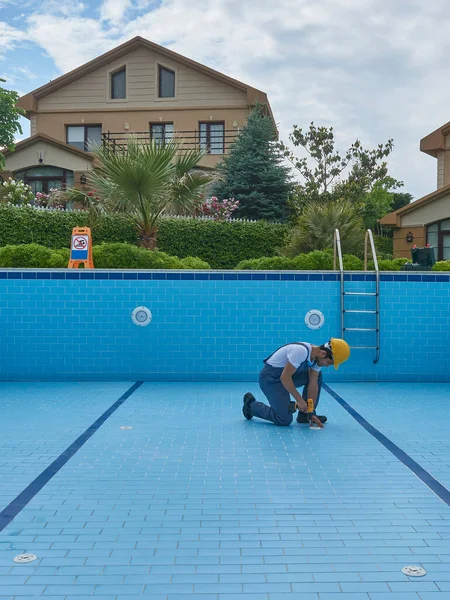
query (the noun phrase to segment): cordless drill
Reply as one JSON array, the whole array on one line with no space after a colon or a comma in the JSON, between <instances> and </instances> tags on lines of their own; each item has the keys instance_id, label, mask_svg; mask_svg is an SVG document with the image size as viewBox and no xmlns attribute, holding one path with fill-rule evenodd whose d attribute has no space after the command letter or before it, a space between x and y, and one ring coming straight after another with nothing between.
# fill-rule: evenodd
<instances>
[{"instance_id":1,"label":"cordless drill","mask_svg":"<svg viewBox=\"0 0 450 600\"><path fill-rule=\"evenodd\" d=\"M307 417L310 423L310 427L313 427L312 421L312 417L316 415L316 412L314 406L314 402L310 397L307 401Z\"/></svg>"}]
</instances>

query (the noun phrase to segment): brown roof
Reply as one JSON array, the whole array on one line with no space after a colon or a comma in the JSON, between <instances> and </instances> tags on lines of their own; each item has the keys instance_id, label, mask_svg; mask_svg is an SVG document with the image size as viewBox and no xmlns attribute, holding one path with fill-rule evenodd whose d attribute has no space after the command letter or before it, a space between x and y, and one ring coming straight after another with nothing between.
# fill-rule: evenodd
<instances>
[{"instance_id":1,"label":"brown roof","mask_svg":"<svg viewBox=\"0 0 450 600\"><path fill-rule=\"evenodd\" d=\"M449 185L439 189L434 192L415 201L397 210L386 215L378 221L379 223L388 227L400 227L400 217L406 214L414 211L418 208L422 207L450 193L450 185Z\"/></svg>"},{"instance_id":2,"label":"brown roof","mask_svg":"<svg viewBox=\"0 0 450 600\"><path fill-rule=\"evenodd\" d=\"M425 137L420 141L420 150L425 153L437 158L439 151L446 149L446 137L450 132L450 121L444 125L440 127Z\"/></svg>"},{"instance_id":3,"label":"brown roof","mask_svg":"<svg viewBox=\"0 0 450 600\"><path fill-rule=\"evenodd\" d=\"M257 102L266 105L270 116L275 124L271 108L266 94L263 92L181 55L175 52L139 36L136 36L130 40L56 79L36 89L19 99L18 104L28 112L37 112L37 100L46 96L93 71L141 47L155 51L169 59L176 61L235 88L247 93L247 100L249 107Z\"/></svg>"},{"instance_id":4,"label":"brown roof","mask_svg":"<svg viewBox=\"0 0 450 600\"><path fill-rule=\"evenodd\" d=\"M65 143L58 140L45 134L40 133L29 137L16 143L15 146L15 150L11 151L7 149L0 150L6 157L13 152L16 152L33 144L38 141L44 141L61 148L65 150L91 160L93 159L93 155L89 152L84 151Z\"/></svg>"}]
</instances>

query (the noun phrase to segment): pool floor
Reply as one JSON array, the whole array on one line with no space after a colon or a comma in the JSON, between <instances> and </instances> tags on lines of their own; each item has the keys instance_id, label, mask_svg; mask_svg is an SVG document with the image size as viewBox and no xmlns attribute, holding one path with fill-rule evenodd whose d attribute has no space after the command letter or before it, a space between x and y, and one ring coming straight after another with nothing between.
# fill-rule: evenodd
<instances>
[{"instance_id":1,"label":"pool floor","mask_svg":"<svg viewBox=\"0 0 450 600\"><path fill-rule=\"evenodd\" d=\"M332 394L323 391L319 412L330 419L322 432L295 423L284 429L259 420L246 421L241 414L242 396L248 390L263 399L257 383L145 383L132 387L134 382L0 383L0 600L45 597L73 600L98 596L103 600L197 600L291 600L438 600L450 598L450 485L450 384L338 383L330 385ZM441 497L417 476L408 459L442 487ZM408 577L400 571L406 565L422 565L428 573L422 578ZM373 428L372 433L346 411L336 398L341 398ZM21 553L35 553L37 561L19 566L12 559ZM403 462L377 438L377 432L409 458Z\"/></svg>"}]
</instances>

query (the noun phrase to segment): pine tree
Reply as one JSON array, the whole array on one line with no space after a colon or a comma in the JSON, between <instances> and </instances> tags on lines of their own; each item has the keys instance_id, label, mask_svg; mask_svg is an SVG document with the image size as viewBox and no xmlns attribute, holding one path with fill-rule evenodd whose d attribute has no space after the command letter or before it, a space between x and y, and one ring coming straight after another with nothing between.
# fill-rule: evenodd
<instances>
[{"instance_id":1,"label":"pine tree","mask_svg":"<svg viewBox=\"0 0 450 600\"><path fill-rule=\"evenodd\" d=\"M274 126L270 118L265 115L261 106L257 106L250 114L246 124L239 134L229 153L217 167L219 179L214 187L214 195L220 199L233 198L241 203L232 217L254 219L264 219L270 221L281 221L286 219L289 213L287 202L292 186L290 179L289 169L282 165L283 158L275 142L276 135Z\"/></svg>"}]
</instances>

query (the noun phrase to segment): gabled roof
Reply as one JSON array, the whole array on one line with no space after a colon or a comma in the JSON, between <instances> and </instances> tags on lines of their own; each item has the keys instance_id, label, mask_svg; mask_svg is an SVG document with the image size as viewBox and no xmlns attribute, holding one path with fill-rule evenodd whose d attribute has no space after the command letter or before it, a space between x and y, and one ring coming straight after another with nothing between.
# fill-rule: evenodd
<instances>
[{"instance_id":1,"label":"gabled roof","mask_svg":"<svg viewBox=\"0 0 450 600\"><path fill-rule=\"evenodd\" d=\"M93 155L89 152L84 151L47 135L41 133L29 137L16 143L15 146L15 150L11 151L7 149L0 150L5 156L15 153L39 141L43 141L59 147L60 148L89 160L93 160Z\"/></svg>"},{"instance_id":2,"label":"gabled roof","mask_svg":"<svg viewBox=\"0 0 450 600\"><path fill-rule=\"evenodd\" d=\"M420 141L420 150L425 153L437 158L439 151L446 149L446 137L450 132L450 121L444 125L440 127L425 137Z\"/></svg>"},{"instance_id":3,"label":"gabled roof","mask_svg":"<svg viewBox=\"0 0 450 600\"><path fill-rule=\"evenodd\" d=\"M145 48L154 51L170 60L175 61L244 92L246 92L248 105L253 105L257 102L265 104L273 121L273 116L267 95L263 92L225 75L144 38L137 36L132 39L75 69L36 89L19 99L18 104L28 112L37 112L37 100L46 96L101 67L106 65L139 48Z\"/></svg>"},{"instance_id":4,"label":"gabled roof","mask_svg":"<svg viewBox=\"0 0 450 600\"><path fill-rule=\"evenodd\" d=\"M439 189L434 192L415 201L393 212L386 215L379 220L380 224L390 227L400 227L400 219L403 215L414 211L450 193L450 185L449 185Z\"/></svg>"}]
</instances>

